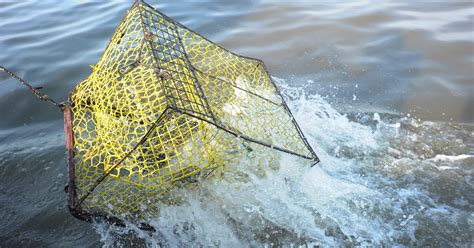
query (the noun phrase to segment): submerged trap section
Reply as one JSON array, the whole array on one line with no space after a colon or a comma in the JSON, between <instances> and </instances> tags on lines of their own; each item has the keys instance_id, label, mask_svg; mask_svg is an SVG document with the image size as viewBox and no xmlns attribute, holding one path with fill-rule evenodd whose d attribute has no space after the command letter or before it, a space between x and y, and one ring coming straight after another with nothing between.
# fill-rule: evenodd
<instances>
[{"instance_id":1,"label":"submerged trap section","mask_svg":"<svg viewBox=\"0 0 474 248\"><path fill-rule=\"evenodd\" d=\"M302 133L261 60L237 55L221 47L180 24L141 1L136 1L129 10L114 34L99 62L92 69L90 76L78 84L70 94L69 106L64 109L66 138L69 156L67 189L71 214L88 221L99 215L119 224L128 219L144 221L147 216L157 212L159 199L169 188L179 184L196 182L200 178L225 169L228 164L237 163L241 158L254 159L257 167L265 158L258 154L286 153L306 159L313 164L319 160Z\"/></svg>"}]
</instances>

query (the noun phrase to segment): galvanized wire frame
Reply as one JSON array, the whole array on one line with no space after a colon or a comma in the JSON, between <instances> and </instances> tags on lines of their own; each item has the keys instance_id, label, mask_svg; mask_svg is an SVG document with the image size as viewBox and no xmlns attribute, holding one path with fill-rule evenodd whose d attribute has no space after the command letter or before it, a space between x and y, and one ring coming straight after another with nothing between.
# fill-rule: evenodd
<instances>
[{"instance_id":1,"label":"galvanized wire frame","mask_svg":"<svg viewBox=\"0 0 474 248\"><path fill-rule=\"evenodd\" d=\"M66 190L68 197L68 206L72 215L82 220L89 221L96 219L102 219L110 223L121 226L125 225L124 219L99 212L87 212L80 206L102 181L140 146L146 142L150 134L156 130L165 115L171 112L178 113L212 125L218 129L243 140L286 153L310 160L313 165L320 161L305 137L284 100L276 85L269 75L268 71L262 60L238 55L216 44L174 20L142 1L136 1L122 20L122 24L130 12L136 8L139 9L141 27L144 33L144 38L141 46L149 46L151 50L151 58L152 68L157 81L167 80L168 84L160 84L165 93L165 98L168 105L140 139L120 160L116 160L113 166L104 170L104 174L95 181L79 198L77 194L75 163L76 155L75 153L74 110L76 102L73 98L78 86L71 93L69 99L70 105L64 109L64 125L68 155L68 179ZM276 106L282 107L289 116L298 135L309 153L303 154L248 136L240 131L224 123L216 116L209 103L210 99L206 97L205 91L197 78L203 78L233 87L246 93ZM235 56L256 62L253 70L263 70L281 100L274 101L261 96L249 90L234 84L222 78L211 75L202 70L195 67L190 61L189 55L183 44L183 39L177 29L184 29L224 51ZM161 62L166 61L165 57L172 55L155 48L154 40L163 38L156 36L160 32L166 32L166 37L174 37L172 41L162 41L165 42L174 42L173 52L178 54L177 56L184 59L183 65L190 69L184 73L184 78L182 78L183 71L177 63L172 67L168 66L164 71ZM141 60L145 55L140 47L138 59L117 69L119 77L125 76L139 66L150 66ZM159 27L159 23L150 22L155 15L163 18L172 25L168 27ZM146 230L155 230L152 226L145 223L138 223L139 227ZM89 104L90 99L80 104ZM179 75L170 80L171 75ZM211 87L211 91L220 89ZM119 114L124 115L131 114L120 112ZM190 77L193 84L188 83ZM111 47L112 40L107 48ZM183 96L182 91L186 91ZM115 106L110 107L115 110Z\"/></svg>"}]
</instances>

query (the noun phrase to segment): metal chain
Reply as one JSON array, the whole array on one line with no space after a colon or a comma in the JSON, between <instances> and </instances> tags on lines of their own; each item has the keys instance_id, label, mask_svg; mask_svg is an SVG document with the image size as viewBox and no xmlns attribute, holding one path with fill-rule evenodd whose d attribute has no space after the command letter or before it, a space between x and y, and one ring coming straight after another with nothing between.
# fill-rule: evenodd
<instances>
[{"instance_id":1,"label":"metal chain","mask_svg":"<svg viewBox=\"0 0 474 248\"><path fill-rule=\"evenodd\" d=\"M18 81L23 85L30 89L31 92L41 100L45 101L57 107L62 111L68 106L68 102L57 102L48 96L48 95L41 91L42 87L34 87L26 81L14 73L2 66L0 66L0 72L3 72L7 74L12 78L16 79Z\"/></svg>"}]
</instances>

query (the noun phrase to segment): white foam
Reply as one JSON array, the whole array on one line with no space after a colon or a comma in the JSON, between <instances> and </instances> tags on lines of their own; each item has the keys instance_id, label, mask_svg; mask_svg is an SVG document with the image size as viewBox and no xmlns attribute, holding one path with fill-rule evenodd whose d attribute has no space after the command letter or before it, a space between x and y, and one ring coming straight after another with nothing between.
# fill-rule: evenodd
<instances>
[{"instance_id":1,"label":"white foam","mask_svg":"<svg viewBox=\"0 0 474 248\"><path fill-rule=\"evenodd\" d=\"M452 162L460 160L462 160L470 158L474 158L474 155L460 154L462 155L447 155L439 154L432 158L433 161L448 161Z\"/></svg>"},{"instance_id":2,"label":"white foam","mask_svg":"<svg viewBox=\"0 0 474 248\"><path fill-rule=\"evenodd\" d=\"M389 165L392 157L385 152L390 148L386 136L388 132L398 133L402 127L398 121L394 124L386 123L379 113L369 117L377 121L377 127L373 128L350 120L338 112L320 96L306 96L301 88L292 88L279 81L284 95L290 98L287 102L303 132L321 160L320 164L312 168L290 155L282 155L279 164L279 170L264 168L265 176L259 176L253 164L242 160L239 166L242 172L248 175L248 180L206 180L196 189L183 192L185 196L181 205L162 207L161 217L151 222L159 233L150 235L134 229L149 245L158 246L158 239L170 246L186 246L193 245L234 247L269 245L277 239L284 245L293 245L300 239L306 242L323 246L340 246L342 240L350 240L350 244L358 244L362 246L380 246L388 244L398 245L397 237L406 237L414 241L419 216L425 214L425 206L430 205L437 207L423 191L416 188L397 188L389 177L385 178L370 171L376 162L387 160ZM434 160L457 160L472 157L471 155L448 156L439 154ZM400 147L399 156L405 156L407 151ZM374 181L389 186L379 187L372 185ZM428 199L426 204L419 199ZM344 151L349 156L341 156Z\"/></svg>"}]
</instances>

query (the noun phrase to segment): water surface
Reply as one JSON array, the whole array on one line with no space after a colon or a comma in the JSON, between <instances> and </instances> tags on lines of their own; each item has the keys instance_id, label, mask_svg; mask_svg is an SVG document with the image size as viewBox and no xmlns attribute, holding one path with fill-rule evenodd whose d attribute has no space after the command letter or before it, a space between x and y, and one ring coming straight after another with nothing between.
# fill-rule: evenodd
<instances>
[{"instance_id":1,"label":"water surface","mask_svg":"<svg viewBox=\"0 0 474 248\"><path fill-rule=\"evenodd\" d=\"M268 169L265 178L251 177L250 181L237 183L229 180L211 180L193 191L184 191L184 202L178 206L163 206L162 216L153 222L159 231L153 234L78 221L67 212L64 192L66 165L61 112L37 100L15 82L0 74L0 242L0 246L46 246L155 245L188 246L192 244L230 246L242 246L320 244L324 246L378 246L382 245L455 247L472 245L474 229L474 188L472 179L474 163L474 29L474 4L469 1L436 2L432 1L371 2L367 1L315 3L311 1L149 1L153 6L212 40L237 53L263 59L281 89L309 141L322 160L319 166L308 168L288 158L279 161L278 170ZM91 72L89 65L96 63L131 1L0 1L0 64L15 71L36 86L43 86L52 98L62 101L78 82ZM251 165L242 165L242 171L252 175Z\"/></svg>"}]
</instances>

